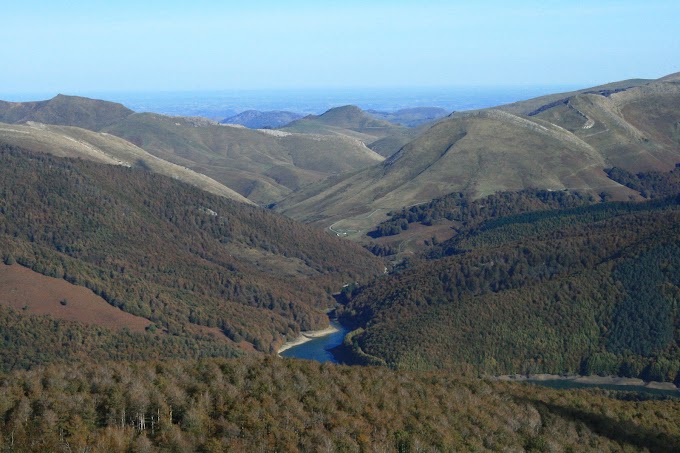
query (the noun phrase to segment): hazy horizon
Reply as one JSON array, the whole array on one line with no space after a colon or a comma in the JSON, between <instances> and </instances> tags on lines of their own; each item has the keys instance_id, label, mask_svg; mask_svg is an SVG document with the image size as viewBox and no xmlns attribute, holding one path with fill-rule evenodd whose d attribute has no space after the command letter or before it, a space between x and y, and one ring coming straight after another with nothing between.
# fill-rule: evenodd
<instances>
[{"instance_id":1,"label":"hazy horizon","mask_svg":"<svg viewBox=\"0 0 680 453\"><path fill-rule=\"evenodd\" d=\"M346 105L355 105L363 109L390 112L406 108L421 107L438 107L452 112L496 106L543 95L585 88L581 86L538 85L534 86L479 86L391 88L280 89L258 90L218 90L162 92L99 92L59 93L117 102L137 112L152 112L171 115L192 116L203 116L213 118L223 118L248 110L272 111L279 110L305 114L320 114L331 108ZM0 100L15 102L42 101L54 97L57 93L32 93L11 95L0 92Z\"/></svg>"},{"instance_id":2,"label":"hazy horizon","mask_svg":"<svg viewBox=\"0 0 680 453\"><path fill-rule=\"evenodd\" d=\"M111 4L101 2L29 0L9 3L3 7L4 22L0 36L6 44L0 50L0 60L7 69L0 74L0 93L169 92L237 90L306 89L469 86L590 86L631 78L657 78L679 70L680 42L676 21L680 14L680 3L655 0L642 3L633 1L572 2L522 0L509 4L495 0L473 3L441 0L424 2L378 0L368 5L352 0L336 5L300 0L285 3L259 0L244 5L198 0L189 5L175 0L139 2L124 0Z\"/></svg>"}]
</instances>

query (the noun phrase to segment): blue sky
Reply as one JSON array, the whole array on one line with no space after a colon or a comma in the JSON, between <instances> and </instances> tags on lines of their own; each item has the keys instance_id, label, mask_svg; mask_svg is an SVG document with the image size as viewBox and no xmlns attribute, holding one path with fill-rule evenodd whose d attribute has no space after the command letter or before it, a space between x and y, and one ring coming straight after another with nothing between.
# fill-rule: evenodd
<instances>
[{"instance_id":1,"label":"blue sky","mask_svg":"<svg viewBox=\"0 0 680 453\"><path fill-rule=\"evenodd\" d=\"M469 85L590 85L635 77L654 78L680 70L680 1L482 1L472 2L450 1L277 1L223 2L211 1L38 1L9 1L2 7L0 93L31 92L146 91L299 88L446 86Z\"/></svg>"}]
</instances>

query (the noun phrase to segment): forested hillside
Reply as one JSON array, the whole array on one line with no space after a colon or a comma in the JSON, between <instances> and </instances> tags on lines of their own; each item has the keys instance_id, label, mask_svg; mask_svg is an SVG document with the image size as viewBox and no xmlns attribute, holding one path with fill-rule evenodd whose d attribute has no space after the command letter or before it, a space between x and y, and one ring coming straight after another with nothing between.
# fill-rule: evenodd
<instances>
[{"instance_id":1,"label":"forested hillside","mask_svg":"<svg viewBox=\"0 0 680 453\"><path fill-rule=\"evenodd\" d=\"M676 399L648 399L636 393L597 391L558 391L528 385L458 379L444 373L406 373L371 367L346 367L291 360L250 358L237 360L212 359L195 362L93 363L79 367L55 366L0 375L0 449L11 451L224 451L247 452L263 451L310 452L362 451L379 452L456 451L648 451L669 452L680 449L680 402Z\"/></svg>"},{"instance_id":2,"label":"forested hillside","mask_svg":"<svg viewBox=\"0 0 680 453\"><path fill-rule=\"evenodd\" d=\"M408 369L466 369L485 374L542 373L620 374L654 380L680 381L680 364L678 303L680 296L680 199L672 197L644 203L604 203L559 210L539 211L492 219L462 230L454 238L435 247L429 260L355 292L342 317L360 328L346 341L363 360Z\"/></svg>"},{"instance_id":3,"label":"forested hillside","mask_svg":"<svg viewBox=\"0 0 680 453\"><path fill-rule=\"evenodd\" d=\"M526 212L576 207L597 202L594 196L571 191L555 191L526 189L518 192L499 192L480 199L473 199L464 193L456 192L433 200L428 203L419 204L402 210L388 213L389 220L383 222L373 231L368 235L375 238L396 235L409 229L409 224L420 223L427 226L448 221L453 228L460 227L468 227L482 222L489 219Z\"/></svg>"},{"instance_id":4,"label":"forested hillside","mask_svg":"<svg viewBox=\"0 0 680 453\"><path fill-rule=\"evenodd\" d=\"M56 158L2 146L0 154L0 250L6 264L17 263L41 273L89 288L112 305L132 314L149 319L157 330L165 335L191 336L192 326L220 329L234 343L247 343L262 351L269 351L286 338L292 338L301 330L323 327L328 321L323 312L333 304L331 294L345 283L365 279L383 269L381 263L364 250L269 212L209 194L174 180L137 169L130 169ZM13 348L5 354L23 358L24 353ZM37 326L34 335L41 335Z\"/></svg>"}]
</instances>

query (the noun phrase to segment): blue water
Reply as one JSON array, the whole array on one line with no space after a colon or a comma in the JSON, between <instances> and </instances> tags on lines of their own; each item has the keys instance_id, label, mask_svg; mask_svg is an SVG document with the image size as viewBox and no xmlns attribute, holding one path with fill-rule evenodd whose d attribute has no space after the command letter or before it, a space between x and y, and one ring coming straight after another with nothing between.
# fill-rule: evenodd
<instances>
[{"instance_id":1,"label":"blue water","mask_svg":"<svg viewBox=\"0 0 680 453\"><path fill-rule=\"evenodd\" d=\"M320 362L325 362L338 363L329 350L341 344L348 330L335 321L330 324L340 330L323 337L316 338L310 341L286 350L280 354L283 357L295 358L313 360Z\"/></svg>"}]
</instances>

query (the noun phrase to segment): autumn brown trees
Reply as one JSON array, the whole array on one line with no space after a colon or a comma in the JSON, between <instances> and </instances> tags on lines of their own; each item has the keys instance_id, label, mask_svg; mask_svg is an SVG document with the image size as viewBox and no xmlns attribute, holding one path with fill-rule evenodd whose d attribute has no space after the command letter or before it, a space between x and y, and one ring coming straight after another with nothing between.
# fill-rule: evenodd
<instances>
[{"instance_id":1,"label":"autumn brown trees","mask_svg":"<svg viewBox=\"0 0 680 453\"><path fill-rule=\"evenodd\" d=\"M77 367L57 365L0 375L0 444L4 449L16 451L92 449L96 451L292 451L458 451L520 449L595 450L647 448L658 451L671 451L680 447L680 405L677 399L660 399L629 392L593 391L558 391L526 385L458 379L447 373L407 373L372 367L345 367L301 361L252 357L247 359L187 361L159 361L87 364Z\"/></svg>"}]
</instances>

